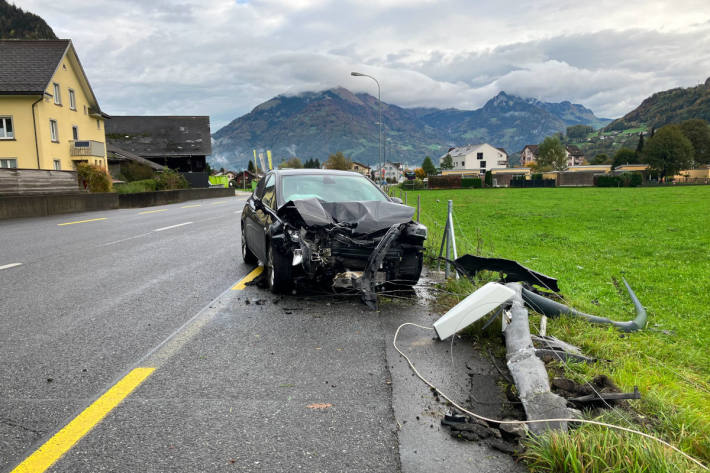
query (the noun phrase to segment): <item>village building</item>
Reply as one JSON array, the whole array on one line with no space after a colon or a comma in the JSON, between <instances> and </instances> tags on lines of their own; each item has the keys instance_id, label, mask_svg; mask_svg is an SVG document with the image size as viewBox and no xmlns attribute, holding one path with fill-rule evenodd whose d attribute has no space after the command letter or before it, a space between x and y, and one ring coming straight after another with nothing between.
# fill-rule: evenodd
<instances>
[{"instance_id":1,"label":"village building","mask_svg":"<svg viewBox=\"0 0 710 473\"><path fill-rule=\"evenodd\" d=\"M539 155L539 145L527 145L520 151L520 166L532 166L537 162ZM586 159L582 150L574 145L566 145L565 150L568 167L583 165Z\"/></svg>"},{"instance_id":2,"label":"village building","mask_svg":"<svg viewBox=\"0 0 710 473\"><path fill-rule=\"evenodd\" d=\"M0 40L0 168L10 168L34 170L70 171L75 169L78 162L85 162L107 169L105 130L106 115L102 112L72 43L69 39L55 40Z\"/></svg>"},{"instance_id":3,"label":"village building","mask_svg":"<svg viewBox=\"0 0 710 473\"><path fill-rule=\"evenodd\" d=\"M179 172L188 180L192 187L208 187L208 176L206 158L211 152L211 140L209 116L113 116L107 124L106 137L110 145Z\"/></svg>"},{"instance_id":4,"label":"village building","mask_svg":"<svg viewBox=\"0 0 710 473\"><path fill-rule=\"evenodd\" d=\"M352 170L361 174L365 176L369 176L371 168L368 166L359 162L353 161L352 162Z\"/></svg>"},{"instance_id":5,"label":"village building","mask_svg":"<svg viewBox=\"0 0 710 473\"><path fill-rule=\"evenodd\" d=\"M489 170L499 168L506 168L508 164L508 156L506 152L503 148L497 148L487 143L471 145L450 148L446 154L442 155L439 159L439 166L447 156L451 156L453 167L452 169L442 170L442 175L452 174L469 175L483 175Z\"/></svg>"}]
</instances>

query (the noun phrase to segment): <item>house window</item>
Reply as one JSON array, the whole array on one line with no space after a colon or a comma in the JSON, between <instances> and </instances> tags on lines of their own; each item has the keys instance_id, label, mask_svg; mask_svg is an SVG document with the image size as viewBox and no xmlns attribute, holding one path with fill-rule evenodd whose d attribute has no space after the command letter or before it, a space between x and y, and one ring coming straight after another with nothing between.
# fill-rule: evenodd
<instances>
[{"instance_id":1,"label":"house window","mask_svg":"<svg viewBox=\"0 0 710 473\"><path fill-rule=\"evenodd\" d=\"M58 132L57 121L55 120L50 120L50 127L51 141L53 142L57 142L59 141L58 136Z\"/></svg>"},{"instance_id":2,"label":"house window","mask_svg":"<svg viewBox=\"0 0 710 473\"><path fill-rule=\"evenodd\" d=\"M481 161L480 163L480 167L481 169L485 169L486 167L486 161Z\"/></svg>"},{"instance_id":3,"label":"house window","mask_svg":"<svg viewBox=\"0 0 710 473\"><path fill-rule=\"evenodd\" d=\"M483 159L483 154L482 152L478 152L477 155L477 159L479 160Z\"/></svg>"},{"instance_id":4,"label":"house window","mask_svg":"<svg viewBox=\"0 0 710 473\"><path fill-rule=\"evenodd\" d=\"M0 159L0 168L17 168L17 160L14 158L4 158Z\"/></svg>"},{"instance_id":5,"label":"house window","mask_svg":"<svg viewBox=\"0 0 710 473\"><path fill-rule=\"evenodd\" d=\"M58 83L53 83L54 91L54 103L57 105L62 105L60 91L60 87Z\"/></svg>"},{"instance_id":6,"label":"house window","mask_svg":"<svg viewBox=\"0 0 710 473\"><path fill-rule=\"evenodd\" d=\"M79 139L78 136L78 126L72 126L72 132L73 140L75 140L75 141Z\"/></svg>"},{"instance_id":7,"label":"house window","mask_svg":"<svg viewBox=\"0 0 710 473\"><path fill-rule=\"evenodd\" d=\"M462 161L461 164L462 167L466 166L465 165L465 161Z\"/></svg>"},{"instance_id":8,"label":"house window","mask_svg":"<svg viewBox=\"0 0 710 473\"><path fill-rule=\"evenodd\" d=\"M59 159L55 159L53 160L54 170L61 170L61 162Z\"/></svg>"},{"instance_id":9,"label":"house window","mask_svg":"<svg viewBox=\"0 0 710 473\"><path fill-rule=\"evenodd\" d=\"M70 89L69 88L69 93L70 109L76 111L76 105L75 94L74 90Z\"/></svg>"},{"instance_id":10,"label":"house window","mask_svg":"<svg viewBox=\"0 0 710 473\"><path fill-rule=\"evenodd\" d=\"M13 126L12 117L7 116L5 117L0 117L0 139L14 139L14 128Z\"/></svg>"}]
</instances>

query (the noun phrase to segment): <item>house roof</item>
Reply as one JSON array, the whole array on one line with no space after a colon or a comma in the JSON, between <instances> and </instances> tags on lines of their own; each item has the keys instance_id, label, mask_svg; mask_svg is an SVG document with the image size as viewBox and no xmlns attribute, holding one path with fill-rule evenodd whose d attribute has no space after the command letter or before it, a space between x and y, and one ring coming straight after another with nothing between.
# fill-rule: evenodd
<instances>
[{"instance_id":1,"label":"house roof","mask_svg":"<svg viewBox=\"0 0 710 473\"><path fill-rule=\"evenodd\" d=\"M528 148L532 151L534 155L538 155L539 152L538 145L526 145L521 152Z\"/></svg>"},{"instance_id":2,"label":"house roof","mask_svg":"<svg viewBox=\"0 0 710 473\"><path fill-rule=\"evenodd\" d=\"M362 163L356 161L352 161L353 166L354 165L357 165L363 168L370 169L370 166L368 166Z\"/></svg>"},{"instance_id":3,"label":"house roof","mask_svg":"<svg viewBox=\"0 0 710 473\"><path fill-rule=\"evenodd\" d=\"M120 161L124 160L137 162L150 167L155 170L160 171L165 170L165 167L146 159L129 152L109 143L107 145L108 159L110 160L115 159Z\"/></svg>"},{"instance_id":4,"label":"house roof","mask_svg":"<svg viewBox=\"0 0 710 473\"><path fill-rule=\"evenodd\" d=\"M583 156L584 154L577 146L573 145L567 145L566 148L569 153L570 154L574 156Z\"/></svg>"},{"instance_id":5,"label":"house roof","mask_svg":"<svg viewBox=\"0 0 710 473\"><path fill-rule=\"evenodd\" d=\"M59 40L0 40L0 88L0 94L22 94L41 95L46 89L60 62L72 42L67 39Z\"/></svg>"},{"instance_id":6,"label":"house roof","mask_svg":"<svg viewBox=\"0 0 710 473\"><path fill-rule=\"evenodd\" d=\"M507 157L508 155L507 151L504 148L500 147L495 148L502 152L503 152Z\"/></svg>"},{"instance_id":7,"label":"house roof","mask_svg":"<svg viewBox=\"0 0 710 473\"><path fill-rule=\"evenodd\" d=\"M211 141L209 116L113 116L106 123L106 138L109 143L143 157L200 156L211 154Z\"/></svg>"}]
</instances>

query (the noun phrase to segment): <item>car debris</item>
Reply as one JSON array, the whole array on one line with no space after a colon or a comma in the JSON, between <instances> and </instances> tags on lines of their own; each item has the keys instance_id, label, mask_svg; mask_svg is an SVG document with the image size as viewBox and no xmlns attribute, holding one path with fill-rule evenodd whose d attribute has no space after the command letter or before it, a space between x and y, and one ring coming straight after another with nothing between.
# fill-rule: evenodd
<instances>
[{"instance_id":1,"label":"car debris","mask_svg":"<svg viewBox=\"0 0 710 473\"><path fill-rule=\"evenodd\" d=\"M454 261L454 265L461 273L470 278L475 277L477 273L484 270L504 273L503 282L526 282L532 285L538 285L555 292L560 292L557 279L551 277L527 268L515 260L482 257L469 254L465 254Z\"/></svg>"},{"instance_id":2,"label":"car debris","mask_svg":"<svg viewBox=\"0 0 710 473\"><path fill-rule=\"evenodd\" d=\"M417 283L422 269L424 242L427 237L427 227L412 220L414 209L391 199L371 181L358 173L341 171L308 169L304 170L275 170L264 176L242 211L242 254L247 263L264 262L267 283L272 292L284 292L305 281L337 291L349 289L360 293L363 301L373 310L377 305L377 292L387 284L410 287Z\"/></svg>"}]
</instances>

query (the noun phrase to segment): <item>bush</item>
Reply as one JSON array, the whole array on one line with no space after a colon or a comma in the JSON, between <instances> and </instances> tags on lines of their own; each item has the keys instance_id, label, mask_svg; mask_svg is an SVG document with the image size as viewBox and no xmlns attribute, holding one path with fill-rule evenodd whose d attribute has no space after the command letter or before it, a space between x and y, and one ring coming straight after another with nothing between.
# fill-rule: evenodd
<instances>
[{"instance_id":1,"label":"bush","mask_svg":"<svg viewBox=\"0 0 710 473\"><path fill-rule=\"evenodd\" d=\"M147 179L143 180L135 181L123 184L117 184L115 187L116 192L123 194L145 192L151 192L156 190L157 184L154 179Z\"/></svg>"},{"instance_id":2,"label":"bush","mask_svg":"<svg viewBox=\"0 0 710 473\"><path fill-rule=\"evenodd\" d=\"M600 175L595 178L595 185L598 187L636 187L642 184L643 179L640 173L623 173L618 175Z\"/></svg>"},{"instance_id":3,"label":"bush","mask_svg":"<svg viewBox=\"0 0 710 473\"><path fill-rule=\"evenodd\" d=\"M491 171L487 171L485 174L485 183L487 187L492 187L493 184L492 173Z\"/></svg>"},{"instance_id":4,"label":"bush","mask_svg":"<svg viewBox=\"0 0 710 473\"><path fill-rule=\"evenodd\" d=\"M460 175L449 175L445 176L433 176L429 178L429 188L461 188L462 179Z\"/></svg>"},{"instance_id":5,"label":"bush","mask_svg":"<svg viewBox=\"0 0 710 473\"><path fill-rule=\"evenodd\" d=\"M168 190L189 188L189 184L185 178L179 173L171 169L167 169L157 175L155 179L156 183L156 190Z\"/></svg>"},{"instance_id":6,"label":"bush","mask_svg":"<svg viewBox=\"0 0 710 473\"><path fill-rule=\"evenodd\" d=\"M426 187L422 179L416 178L416 179L405 181L404 182L400 184L400 188L404 190L414 190L423 189Z\"/></svg>"},{"instance_id":7,"label":"bush","mask_svg":"<svg viewBox=\"0 0 710 473\"><path fill-rule=\"evenodd\" d=\"M462 178L461 181L461 187L464 188L481 188L482 186L482 180L479 178Z\"/></svg>"},{"instance_id":8,"label":"bush","mask_svg":"<svg viewBox=\"0 0 710 473\"><path fill-rule=\"evenodd\" d=\"M80 184L91 192L112 192L112 180L107 170L101 167L92 164L84 163L79 163L77 166L77 173Z\"/></svg>"},{"instance_id":9,"label":"bush","mask_svg":"<svg viewBox=\"0 0 710 473\"><path fill-rule=\"evenodd\" d=\"M154 175L153 169L143 164L136 162L129 161L127 162L121 163L120 170L121 168L121 174L126 182L131 182L152 179Z\"/></svg>"}]
</instances>

